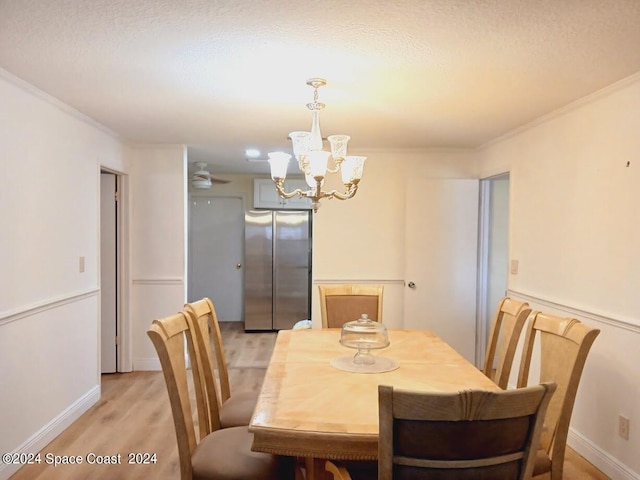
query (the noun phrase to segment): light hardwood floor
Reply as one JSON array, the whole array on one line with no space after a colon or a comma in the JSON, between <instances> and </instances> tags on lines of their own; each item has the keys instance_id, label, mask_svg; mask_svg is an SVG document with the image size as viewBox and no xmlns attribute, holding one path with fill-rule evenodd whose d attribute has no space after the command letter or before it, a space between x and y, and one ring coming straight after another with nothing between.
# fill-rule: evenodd
<instances>
[{"instance_id":1,"label":"light hardwood floor","mask_svg":"<svg viewBox=\"0 0 640 480\"><path fill-rule=\"evenodd\" d=\"M84 479L135 480L145 478L157 480L179 480L179 471L174 428L162 372L135 372L131 373L102 375L102 399L41 451L42 464L24 466L10 480L80 480ZM259 389L275 342L276 333L244 333L241 323L222 323L222 330L228 361L232 392L250 389ZM565 467L564 480L604 480L609 479L569 448ZM60 465L56 467L45 464L45 454L64 456L81 456L84 462L79 465ZM91 465L86 462L88 454L107 456L121 455L122 465ZM129 453L156 454L156 462L149 464L127 464Z\"/></svg>"}]
</instances>

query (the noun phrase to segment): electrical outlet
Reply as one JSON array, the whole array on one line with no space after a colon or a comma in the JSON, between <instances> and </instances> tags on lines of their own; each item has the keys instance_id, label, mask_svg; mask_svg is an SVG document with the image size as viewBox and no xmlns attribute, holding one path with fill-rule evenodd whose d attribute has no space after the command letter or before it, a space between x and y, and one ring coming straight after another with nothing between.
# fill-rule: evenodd
<instances>
[{"instance_id":1,"label":"electrical outlet","mask_svg":"<svg viewBox=\"0 0 640 480\"><path fill-rule=\"evenodd\" d=\"M79 271L80 273L84 273L85 271L85 258L84 256L80 256L79 259Z\"/></svg>"},{"instance_id":2,"label":"electrical outlet","mask_svg":"<svg viewBox=\"0 0 640 480\"><path fill-rule=\"evenodd\" d=\"M628 418L623 415L619 415L618 433L620 437L626 440L630 439L629 438L629 434L630 422L629 418Z\"/></svg>"}]
</instances>

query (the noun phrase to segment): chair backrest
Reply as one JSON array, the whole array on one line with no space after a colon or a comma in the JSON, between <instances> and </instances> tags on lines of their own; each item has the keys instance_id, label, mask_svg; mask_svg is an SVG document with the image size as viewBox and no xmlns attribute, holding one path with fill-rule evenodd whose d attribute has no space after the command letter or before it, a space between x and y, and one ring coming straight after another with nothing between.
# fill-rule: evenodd
<instances>
[{"instance_id":1,"label":"chair backrest","mask_svg":"<svg viewBox=\"0 0 640 480\"><path fill-rule=\"evenodd\" d=\"M524 480L530 478L533 470L544 413L555 388L553 382L526 388L497 391L472 390L453 393L433 393L399 390L383 385L379 386L379 445L378 464L380 480L402 479L475 480Z\"/></svg>"},{"instance_id":2,"label":"chair backrest","mask_svg":"<svg viewBox=\"0 0 640 480\"><path fill-rule=\"evenodd\" d=\"M345 322L359 319L362 314L367 314L372 321L382 322L382 307L383 285L357 284L343 284L339 285L319 285L322 324L322 328L341 328Z\"/></svg>"},{"instance_id":3,"label":"chair backrest","mask_svg":"<svg viewBox=\"0 0 640 480\"><path fill-rule=\"evenodd\" d=\"M162 368L169 397L176 434L178 448L181 480L192 479L192 469L191 458L198 442L196 433L189 392L188 370L185 359L185 338L187 343L189 355L193 358L196 354L196 348L189 330L186 315L181 313L154 321L147 332L157 352ZM200 373L194 364L192 373L193 381L196 388L202 388L199 383Z\"/></svg>"},{"instance_id":4,"label":"chair backrest","mask_svg":"<svg viewBox=\"0 0 640 480\"><path fill-rule=\"evenodd\" d=\"M522 302L506 297L499 302L491 328L486 352L483 373L503 389L508 388L508 383L519 338L525 323L531 311L528 303Z\"/></svg>"},{"instance_id":5,"label":"chair backrest","mask_svg":"<svg viewBox=\"0 0 640 480\"><path fill-rule=\"evenodd\" d=\"M575 319L555 316L539 312L535 312L528 324L523 349L517 387L525 387L528 383L530 366L536 338L539 337L540 351L540 382L554 381L557 385L557 389L548 408L545 419L545 428L541 440L541 445L551 460L550 466L552 479L561 479L562 475L568 430L579 383L589 350L600 331L584 324Z\"/></svg>"},{"instance_id":6,"label":"chair backrest","mask_svg":"<svg viewBox=\"0 0 640 480\"><path fill-rule=\"evenodd\" d=\"M202 382L204 386L204 400L201 404L198 398L198 407L205 410L198 415L206 420L200 424L201 438L205 435L220 428L219 408L230 396L230 386L229 377L220 328L214 306L209 298L204 298L198 301L185 304L185 310L190 327L193 332L194 341L198 348L198 356L196 360L199 364ZM218 379L216 379L216 370L218 374Z\"/></svg>"}]
</instances>

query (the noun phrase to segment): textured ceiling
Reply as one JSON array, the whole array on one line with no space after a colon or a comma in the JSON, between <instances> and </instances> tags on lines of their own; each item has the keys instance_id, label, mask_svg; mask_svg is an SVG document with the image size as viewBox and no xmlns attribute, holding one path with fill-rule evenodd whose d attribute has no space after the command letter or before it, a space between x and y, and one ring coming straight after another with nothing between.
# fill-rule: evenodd
<instances>
[{"instance_id":1,"label":"textured ceiling","mask_svg":"<svg viewBox=\"0 0 640 480\"><path fill-rule=\"evenodd\" d=\"M206 161L213 172L268 172L266 165L246 162L243 149L254 146L265 152L290 148L286 138L289 131L310 129L310 114L304 105L312 99L312 89L304 84L309 77L325 77L329 83L318 94L327 107L321 115L322 134L347 133L353 150L383 148L473 148L575 100L640 71L640 0L356 0L352 2L331 0L0 0L0 67L89 116L133 143L187 143L191 161Z\"/></svg>"}]
</instances>

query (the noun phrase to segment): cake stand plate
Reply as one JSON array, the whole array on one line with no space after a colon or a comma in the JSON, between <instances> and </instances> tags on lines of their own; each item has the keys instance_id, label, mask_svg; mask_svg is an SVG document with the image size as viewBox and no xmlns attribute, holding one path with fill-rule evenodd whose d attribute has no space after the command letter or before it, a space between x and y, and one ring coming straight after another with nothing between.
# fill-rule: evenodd
<instances>
[{"instance_id":1,"label":"cake stand plate","mask_svg":"<svg viewBox=\"0 0 640 480\"><path fill-rule=\"evenodd\" d=\"M353 355L349 356L340 357L333 359L330 363L334 368L345 371L355 373L382 373L392 371L398 368L399 364L397 361L384 357L373 356L375 360L373 364L355 364L353 360Z\"/></svg>"}]
</instances>

